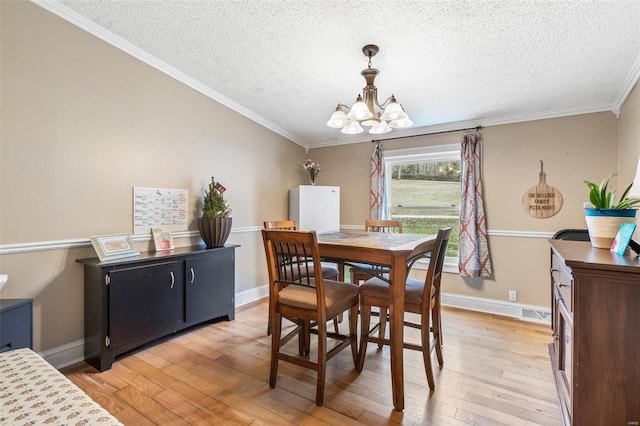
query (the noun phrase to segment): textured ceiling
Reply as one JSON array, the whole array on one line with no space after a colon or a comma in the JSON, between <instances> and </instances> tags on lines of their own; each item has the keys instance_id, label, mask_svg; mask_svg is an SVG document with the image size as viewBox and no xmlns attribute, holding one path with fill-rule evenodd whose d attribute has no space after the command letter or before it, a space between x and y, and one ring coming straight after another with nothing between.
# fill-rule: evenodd
<instances>
[{"instance_id":1,"label":"textured ceiling","mask_svg":"<svg viewBox=\"0 0 640 426\"><path fill-rule=\"evenodd\" d=\"M416 134L479 125L489 125L607 110L615 112L640 76L640 1L398 1L188 0L121 1L113 0L33 0L44 7L307 148L371 140L369 133L349 136L325 125L338 102L351 105L366 83L359 73L368 65L361 49L365 44L376 43L381 52L371 60L380 73L376 80L380 101L394 93L416 125L411 129L391 132L379 138Z\"/></svg>"}]
</instances>

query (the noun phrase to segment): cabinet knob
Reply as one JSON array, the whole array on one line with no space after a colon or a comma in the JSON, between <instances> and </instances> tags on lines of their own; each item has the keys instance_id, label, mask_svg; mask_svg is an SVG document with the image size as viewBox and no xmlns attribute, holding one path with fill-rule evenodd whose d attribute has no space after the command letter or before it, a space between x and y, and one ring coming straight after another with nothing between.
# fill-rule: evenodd
<instances>
[{"instance_id":1,"label":"cabinet knob","mask_svg":"<svg viewBox=\"0 0 640 426\"><path fill-rule=\"evenodd\" d=\"M175 277L173 271L170 272L171 278L171 288L174 288L175 281Z\"/></svg>"},{"instance_id":2,"label":"cabinet knob","mask_svg":"<svg viewBox=\"0 0 640 426\"><path fill-rule=\"evenodd\" d=\"M193 284L195 279L195 273L193 268L190 268L191 275L191 279L190 283Z\"/></svg>"}]
</instances>

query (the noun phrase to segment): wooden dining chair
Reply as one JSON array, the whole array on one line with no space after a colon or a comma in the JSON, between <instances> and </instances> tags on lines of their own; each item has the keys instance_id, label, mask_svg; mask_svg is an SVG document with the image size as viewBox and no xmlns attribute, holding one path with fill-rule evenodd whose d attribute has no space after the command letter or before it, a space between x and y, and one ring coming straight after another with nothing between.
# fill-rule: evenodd
<instances>
[{"instance_id":1,"label":"wooden dining chair","mask_svg":"<svg viewBox=\"0 0 640 426\"><path fill-rule=\"evenodd\" d=\"M281 220L277 221L264 221L264 229L275 230L297 230L297 222L292 220ZM336 267L321 264L322 274L325 279L338 280L339 272ZM337 334L339 331L339 319L337 318L333 320L334 324L334 330ZM269 317L267 327L267 335L271 335L271 322ZM308 271L313 277L314 273L313 266L310 267ZM271 299L269 299L269 306L271 306ZM269 316L272 310L269 309Z\"/></svg>"},{"instance_id":2,"label":"wooden dining chair","mask_svg":"<svg viewBox=\"0 0 640 426\"><path fill-rule=\"evenodd\" d=\"M420 324L405 321L403 325L421 330L421 345L404 342L404 348L422 351L427 378L430 389L434 391L435 387L431 358L431 352L435 349L439 365L443 366L442 345L441 300L440 286L442 270L447 248L451 233L451 227L439 229L430 260L425 280L407 279L405 290L405 312L420 314ZM360 350L357 371L362 371L368 342L374 342L385 345L389 345L391 341L384 336L373 337L374 332L387 320L384 316L380 316L380 323L370 329L371 307L389 309L389 284L380 278L372 278L360 285L361 337Z\"/></svg>"},{"instance_id":3,"label":"wooden dining chair","mask_svg":"<svg viewBox=\"0 0 640 426\"><path fill-rule=\"evenodd\" d=\"M350 267L350 282L360 285L360 283L372 278L377 274L389 273L389 269L385 267L374 266L366 264L355 264ZM398 233L402 233L402 222L399 220L377 220L367 219L365 222L365 232ZM386 322L381 322L379 330L380 337L384 337L385 333ZM373 315L386 317L388 312L385 308L381 308L379 312L374 312ZM379 344L380 349L383 345ZM377 267L377 271L373 270Z\"/></svg>"},{"instance_id":4,"label":"wooden dining chair","mask_svg":"<svg viewBox=\"0 0 640 426\"><path fill-rule=\"evenodd\" d=\"M272 336L271 351L270 387L275 388L279 361L285 361L317 371L316 405L321 406L323 401L327 361L347 346L351 346L354 368L357 362L357 330L359 295L358 287L354 284L325 279L321 272L319 250L315 231L287 231L266 229L262 231L267 260L270 298L273 302L270 307ZM309 336L304 325L312 322L317 323L317 362L313 362L309 355L297 356L282 351L285 344L297 335ZM349 310L349 333L345 335L327 331L327 321L336 317ZM295 329L282 338L282 317L292 318L297 321ZM328 349L328 338L336 339L339 343Z\"/></svg>"}]
</instances>

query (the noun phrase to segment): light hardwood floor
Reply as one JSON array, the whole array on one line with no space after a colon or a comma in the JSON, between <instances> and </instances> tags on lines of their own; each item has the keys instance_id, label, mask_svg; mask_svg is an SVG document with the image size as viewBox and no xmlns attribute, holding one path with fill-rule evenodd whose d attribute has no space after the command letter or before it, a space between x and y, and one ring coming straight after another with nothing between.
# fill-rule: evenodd
<instances>
[{"instance_id":1,"label":"light hardwood floor","mask_svg":"<svg viewBox=\"0 0 640 426\"><path fill-rule=\"evenodd\" d=\"M429 392L421 355L418 351L405 350L405 411L394 412L392 405L388 346L379 351L376 344L369 345L363 372L357 375L348 349L328 362L327 381L323 408L315 405L315 373L281 361L276 388L271 390L268 384L270 338L266 336L267 302L261 301L237 310L235 322L222 321L193 330L119 358L110 370L100 373L83 362L62 370L66 376L126 425L322 425L326 424L347 425L429 424L436 425L560 425L561 421L547 348L551 339L549 327L497 316L447 308L443 309L444 368L440 369L434 356L436 391ZM407 339L417 341L418 335L407 329ZM294 352L298 346L295 340L289 343Z\"/></svg>"}]
</instances>

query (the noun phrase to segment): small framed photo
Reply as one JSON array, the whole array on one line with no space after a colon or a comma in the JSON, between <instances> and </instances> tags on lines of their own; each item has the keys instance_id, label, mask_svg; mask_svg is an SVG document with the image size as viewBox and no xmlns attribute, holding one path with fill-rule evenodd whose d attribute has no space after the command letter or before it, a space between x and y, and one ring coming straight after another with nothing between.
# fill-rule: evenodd
<instances>
[{"instance_id":1,"label":"small framed photo","mask_svg":"<svg viewBox=\"0 0 640 426\"><path fill-rule=\"evenodd\" d=\"M93 236L89 238L101 262L107 260L135 256L139 255L139 251L134 246L131 236L128 234L120 234L116 235Z\"/></svg>"},{"instance_id":2,"label":"small framed photo","mask_svg":"<svg viewBox=\"0 0 640 426\"><path fill-rule=\"evenodd\" d=\"M619 255L623 255L626 251L636 227L636 224L628 223L621 224L618 232L611 246L610 251L615 253Z\"/></svg>"}]
</instances>

